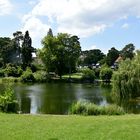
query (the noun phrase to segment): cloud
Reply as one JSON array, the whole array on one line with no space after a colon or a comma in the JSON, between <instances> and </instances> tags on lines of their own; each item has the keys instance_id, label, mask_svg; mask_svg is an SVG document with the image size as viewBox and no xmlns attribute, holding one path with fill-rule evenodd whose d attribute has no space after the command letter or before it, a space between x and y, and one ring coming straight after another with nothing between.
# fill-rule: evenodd
<instances>
[{"instance_id":1,"label":"cloud","mask_svg":"<svg viewBox=\"0 0 140 140\"><path fill-rule=\"evenodd\" d=\"M128 23L124 23L122 26L123 29L128 29L129 28L129 24Z\"/></svg>"},{"instance_id":2,"label":"cloud","mask_svg":"<svg viewBox=\"0 0 140 140\"><path fill-rule=\"evenodd\" d=\"M11 11L13 7L12 2L11 4L10 0L0 0L0 16L7 15L5 14L10 14Z\"/></svg>"},{"instance_id":3,"label":"cloud","mask_svg":"<svg viewBox=\"0 0 140 140\"><path fill-rule=\"evenodd\" d=\"M49 23L52 24L56 23L58 32L66 32L72 34L76 34L80 36L81 37L87 37L102 32L112 24L115 24L115 20L116 21L128 18L130 16L140 17L140 0L119 0L115 1L111 0L61 0L61 2L57 0L39 0L30 13L26 14L24 18L27 19L33 17L38 17L42 16L44 17L46 16L48 20L49 18Z\"/></svg>"},{"instance_id":4,"label":"cloud","mask_svg":"<svg viewBox=\"0 0 140 140\"><path fill-rule=\"evenodd\" d=\"M93 45L89 48L92 49L97 49L97 46L95 45Z\"/></svg>"},{"instance_id":5,"label":"cloud","mask_svg":"<svg viewBox=\"0 0 140 140\"><path fill-rule=\"evenodd\" d=\"M33 45L33 46L38 48L39 46L40 48L40 42L41 44L40 40L42 40L42 39L47 33L50 27L49 25L42 23L43 22L39 19L35 17L31 17L33 18L30 18L26 20L23 21L23 29L22 27L21 31L24 32L28 30L32 39L34 40L38 40L38 42L35 42ZM35 44L36 43L38 44Z\"/></svg>"}]
</instances>

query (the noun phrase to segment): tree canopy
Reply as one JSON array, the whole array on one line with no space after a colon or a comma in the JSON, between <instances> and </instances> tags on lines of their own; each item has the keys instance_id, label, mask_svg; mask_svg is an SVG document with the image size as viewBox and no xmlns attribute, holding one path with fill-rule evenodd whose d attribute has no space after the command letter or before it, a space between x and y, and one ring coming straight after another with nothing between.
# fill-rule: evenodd
<instances>
[{"instance_id":1,"label":"tree canopy","mask_svg":"<svg viewBox=\"0 0 140 140\"><path fill-rule=\"evenodd\" d=\"M135 56L134 55L135 46L131 43L127 45L121 50L121 54L123 58L124 59L128 58L131 59Z\"/></svg>"},{"instance_id":2,"label":"tree canopy","mask_svg":"<svg viewBox=\"0 0 140 140\"><path fill-rule=\"evenodd\" d=\"M117 58L119 57L120 52L116 49L114 48L116 47L112 47L108 52L105 60L107 65L110 66L112 66Z\"/></svg>"},{"instance_id":3,"label":"tree canopy","mask_svg":"<svg viewBox=\"0 0 140 140\"><path fill-rule=\"evenodd\" d=\"M105 55L103 54L105 53L100 52L102 51L98 49L94 49L92 50L82 51L81 56L81 61L80 59L81 63L81 64L85 65L89 65L96 64L101 60L103 59Z\"/></svg>"},{"instance_id":4,"label":"tree canopy","mask_svg":"<svg viewBox=\"0 0 140 140\"><path fill-rule=\"evenodd\" d=\"M48 72L53 71L55 71L61 78L61 75L68 71L71 73L71 71L75 69L78 58L80 54L81 49L79 39L77 36L73 36L69 34L65 33L60 33L56 36L53 36L49 34L47 34L42 41L43 46L44 46L42 50L40 51L40 55L43 61L46 66Z\"/></svg>"}]
</instances>

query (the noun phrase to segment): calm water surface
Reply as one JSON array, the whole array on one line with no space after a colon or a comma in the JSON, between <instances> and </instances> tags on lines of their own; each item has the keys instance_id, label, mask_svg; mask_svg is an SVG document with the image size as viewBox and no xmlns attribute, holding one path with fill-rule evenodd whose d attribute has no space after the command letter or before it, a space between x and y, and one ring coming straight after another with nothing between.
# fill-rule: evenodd
<instances>
[{"instance_id":1,"label":"calm water surface","mask_svg":"<svg viewBox=\"0 0 140 140\"><path fill-rule=\"evenodd\" d=\"M98 105L103 105L112 104L113 102L111 98L111 88L107 87L105 88L88 84L75 84L53 83L49 83L45 84L33 84L35 85L18 84L14 85L14 89L18 100L20 105L20 109L22 113L41 114L67 114L70 107L72 103L81 100L89 101L94 103ZM125 108L128 112L140 113L140 103L132 103L134 102L130 103L132 104L124 103L123 104ZM3 89L1 88L5 85L1 85L0 88Z\"/></svg>"}]
</instances>

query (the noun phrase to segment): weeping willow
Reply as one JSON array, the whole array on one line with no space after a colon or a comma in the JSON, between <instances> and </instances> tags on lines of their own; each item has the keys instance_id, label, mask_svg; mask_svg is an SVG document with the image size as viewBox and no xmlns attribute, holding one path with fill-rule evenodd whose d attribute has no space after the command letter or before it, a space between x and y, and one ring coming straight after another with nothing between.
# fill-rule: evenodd
<instances>
[{"instance_id":1,"label":"weeping willow","mask_svg":"<svg viewBox=\"0 0 140 140\"><path fill-rule=\"evenodd\" d=\"M118 71L114 72L113 76L112 77L112 87L113 85L112 91L113 95L120 98L133 98L140 97L140 51L137 51L137 52L135 56L132 60L128 60L128 59L123 61L120 63Z\"/></svg>"}]
</instances>

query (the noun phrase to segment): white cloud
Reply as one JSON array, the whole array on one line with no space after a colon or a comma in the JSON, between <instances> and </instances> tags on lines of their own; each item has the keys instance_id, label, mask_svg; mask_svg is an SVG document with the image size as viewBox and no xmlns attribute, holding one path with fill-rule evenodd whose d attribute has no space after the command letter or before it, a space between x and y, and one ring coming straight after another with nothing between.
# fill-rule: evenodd
<instances>
[{"instance_id":1,"label":"white cloud","mask_svg":"<svg viewBox=\"0 0 140 140\"><path fill-rule=\"evenodd\" d=\"M11 11L13 7L12 2L11 4L10 0L0 0L0 16L8 14L10 14Z\"/></svg>"},{"instance_id":2,"label":"white cloud","mask_svg":"<svg viewBox=\"0 0 140 140\"><path fill-rule=\"evenodd\" d=\"M123 29L128 29L129 28L129 24L128 23L124 23L122 26Z\"/></svg>"},{"instance_id":3,"label":"white cloud","mask_svg":"<svg viewBox=\"0 0 140 140\"><path fill-rule=\"evenodd\" d=\"M20 30L23 32L27 31L28 30L32 39L34 40L38 40L40 42L34 42L36 43L38 44L33 44L33 46L38 48L39 46L40 48L40 44L41 42L40 41L47 33L50 27L50 26L45 24L41 22L41 20L35 17L32 17L24 21L24 25L22 29Z\"/></svg>"},{"instance_id":4,"label":"white cloud","mask_svg":"<svg viewBox=\"0 0 140 140\"><path fill-rule=\"evenodd\" d=\"M32 0L31 0L27 3L29 3L29 5L35 5L36 3L36 1Z\"/></svg>"},{"instance_id":5,"label":"white cloud","mask_svg":"<svg viewBox=\"0 0 140 140\"><path fill-rule=\"evenodd\" d=\"M95 45L93 45L89 48L92 49L97 49L97 46Z\"/></svg>"},{"instance_id":6,"label":"white cloud","mask_svg":"<svg viewBox=\"0 0 140 140\"><path fill-rule=\"evenodd\" d=\"M115 23L115 21L116 21L128 18L130 16L140 17L140 0L119 0L115 1L111 0L60 0L62 1L56 0L38 0L38 2L34 7L31 12L24 16L24 20L27 21L31 18L34 17L46 16L49 20L50 24L56 23L57 25L57 31L60 32L67 32L71 34L75 34L80 36L81 37L87 37L101 32L105 30L106 28Z\"/></svg>"}]
</instances>

